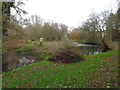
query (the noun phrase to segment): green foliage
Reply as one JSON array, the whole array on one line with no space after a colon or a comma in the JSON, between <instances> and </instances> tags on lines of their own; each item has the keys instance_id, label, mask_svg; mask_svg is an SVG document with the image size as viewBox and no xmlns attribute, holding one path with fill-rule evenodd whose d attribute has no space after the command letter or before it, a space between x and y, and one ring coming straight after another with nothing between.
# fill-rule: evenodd
<instances>
[{"instance_id":1,"label":"green foliage","mask_svg":"<svg viewBox=\"0 0 120 90\"><path fill-rule=\"evenodd\" d=\"M44 60L40 62L28 65L24 67L13 70L9 72L3 72L2 77L3 75L2 81L3 79L2 85L3 83L3 88L117 88L116 84L114 84L118 82L117 74L118 76L118 65L117 67L118 62L117 58L118 52L115 51L109 52L93 55L87 56L84 56L85 60L84 62L75 63L69 64L58 64L50 62L49 62L46 60Z\"/></svg>"},{"instance_id":2,"label":"green foliage","mask_svg":"<svg viewBox=\"0 0 120 90\"><path fill-rule=\"evenodd\" d=\"M33 47L35 46L34 43L30 43L32 42L29 43L22 47L18 49L17 48L17 52L23 54L27 54L31 52Z\"/></svg>"},{"instance_id":3,"label":"green foliage","mask_svg":"<svg viewBox=\"0 0 120 90\"><path fill-rule=\"evenodd\" d=\"M0 48L1 50L2 48L2 54L6 53L7 51L7 47L3 46L1 47Z\"/></svg>"},{"instance_id":4,"label":"green foliage","mask_svg":"<svg viewBox=\"0 0 120 90\"><path fill-rule=\"evenodd\" d=\"M21 52L20 51L21 55L27 55L29 53L27 52Z\"/></svg>"}]
</instances>

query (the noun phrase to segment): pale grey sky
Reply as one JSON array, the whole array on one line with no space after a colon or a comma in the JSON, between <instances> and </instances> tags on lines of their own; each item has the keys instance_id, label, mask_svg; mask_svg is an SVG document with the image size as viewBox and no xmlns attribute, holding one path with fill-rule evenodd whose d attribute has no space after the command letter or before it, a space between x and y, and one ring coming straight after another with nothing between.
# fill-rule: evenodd
<instances>
[{"instance_id":1,"label":"pale grey sky","mask_svg":"<svg viewBox=\"0 0 120 90\"><path fill-rule=\"evenodd\" d=\"M26 0L25 3L27 5L23 6L23 9L27 11L28 13L29 14L24 16L27 17L28 17L32 15L38 15L42 17L43 19L59 23L61 23L65 24L70 27L77 27L84 21L88 18L88 16L92 10L93 8L96 12L100 13L99 12L109 9L110 11L110 5L113 10L113 11L117 10L117 5L116 0Z\"/></svg>"}]
</instances>

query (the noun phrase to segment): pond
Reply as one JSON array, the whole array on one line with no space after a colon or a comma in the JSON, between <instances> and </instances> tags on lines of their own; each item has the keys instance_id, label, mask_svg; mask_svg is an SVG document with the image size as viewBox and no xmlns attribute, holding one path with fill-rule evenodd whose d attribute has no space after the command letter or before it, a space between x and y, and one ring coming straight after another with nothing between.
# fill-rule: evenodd
<instances>
[{"instance_id":1,"label":"pond","mask_svg":"<svg viewBox=\"0 0 120 90\"><path fill-rule=\"evenodd\" d=\"M99 45L95 45L87 44L83 44L75 42L75 46L76 45L78 50L81 56L82 55L91 55L100 53L105 52L108 50L104 49L105 48Z\"/></svg>"}]
</instances>

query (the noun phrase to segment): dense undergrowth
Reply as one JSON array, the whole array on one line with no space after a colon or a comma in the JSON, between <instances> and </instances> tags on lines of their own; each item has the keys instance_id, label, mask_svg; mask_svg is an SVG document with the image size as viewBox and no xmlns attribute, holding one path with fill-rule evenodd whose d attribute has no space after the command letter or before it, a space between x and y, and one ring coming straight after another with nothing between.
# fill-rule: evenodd
<instances>
[{"instance_id":1,"label":"dense undergrowth","mask_svg":"<svg viewBox=\"0 0 120 90\"><path fill-rule=\"evenodd\" d=\"M99 54L87 56L86 54L84 57L85 61L75 63L67 64L61 64L50 62L46 59L36 63L25 66L21 68L16 69L9 72L4 72L3 75L3 88L117 88L118 82L118 52L116 51L109 51L111 52L107 52Z\"/></svg>"}]
</instances>

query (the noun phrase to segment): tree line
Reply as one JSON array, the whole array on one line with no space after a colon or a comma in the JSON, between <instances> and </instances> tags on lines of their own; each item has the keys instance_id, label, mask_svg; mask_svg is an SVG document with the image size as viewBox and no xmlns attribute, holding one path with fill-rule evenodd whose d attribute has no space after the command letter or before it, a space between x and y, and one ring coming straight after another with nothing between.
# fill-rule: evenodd
<instances>
[{"instance_id":1,"label":"tree line","mask_svg":"<svg viewBox=\"0 0 120 90\"><path fill-rule=\"evenodd\" d=\"M43 40L50 41L54 41L63 40L68 32L67 30L68 28L66 25L57 23L49 22L44 22L44 21L40 16L36 15L32 15L31 17L24 19L20 16L22 16L22 14L26 14L27 13L26 11L21 9L20 6L25 4L22 2L2 2L2 26L3 40L5 36L6 37L17 37L21 39L28 40L37 40L41 38L41 37L45 39ZM17 18L17 16L11 14L11 8L13 8L20 17L19 21ZM23 27L24 26L26 27Z\"/></svg>"},{"instance_id":2,"label":"tree line","mask_svg":"<svg viewBox=\"0 0 120 90\"><path fill-rule=\"evenodd\" d=\"M19 37L22 39L33 40L37 40L41 38L41 37L45 39L43 40L50 41L57 41L65 39L66 36L70 38L69 39L75 40L75 41L83 43L100 44L105 45L103 46L108 47L106 43L109 41L118 41L120 38L120 8L118 9L116 13L111 13L108 11L104 11L98 14L93 11L89 16L89 17L82 25L78 27L73 29L69 34L68 29L68 28L66 25L57 23L49 22L45 22L41 17L37 15L33 15L29 18L25 19L21 19L21 21L19 21L15 18L16 16L11 15L10 10L10 8L14 8L17 14L18 13L21 17L21 13L26 14L27 12L21 9L20 8L21 5L25 5L24 4L23 2L16 2L18 3L12 2L2 2L2 20L3 32L3 36L13 36ZM21 26L25 26L24 28ZM14 35L13 34L14 32Z\"/></svg>"},{"instance_id":3,"label":"tree line","mask_svg":"<svg viewBox=\"0 0 120 90\"><path fill-rule=\"evenodd\" d=\"M119 19L120 15L120 7L115 14L113 13L108 12L110 11L105 11L98 14L99 13L92 12L89 16L89 17L82 25L77 28L73 29L71 33L70 38L78 42L85 43L97 44L101 44L106 47L107 47L107 44L105 44L109 41L118 41L120 38L120 17Z\"/></svg>"},{"instance_id":4,"label":"tree line","mask_svg":"<svg viewBox=\"0 0 120 90\"><path fill-rule=\"evenodd\" d=\"M26 32L26 34L30 40L37 40L41 38L42 38L47 41L58 41L63 40L68 33L67 29L69 28L66 26L67 25L57 23L49 22L44 22L44 21L40 16L36 15L32 15L27 21L26 27L24 28Z\"/></svg>"}]
</instances>

